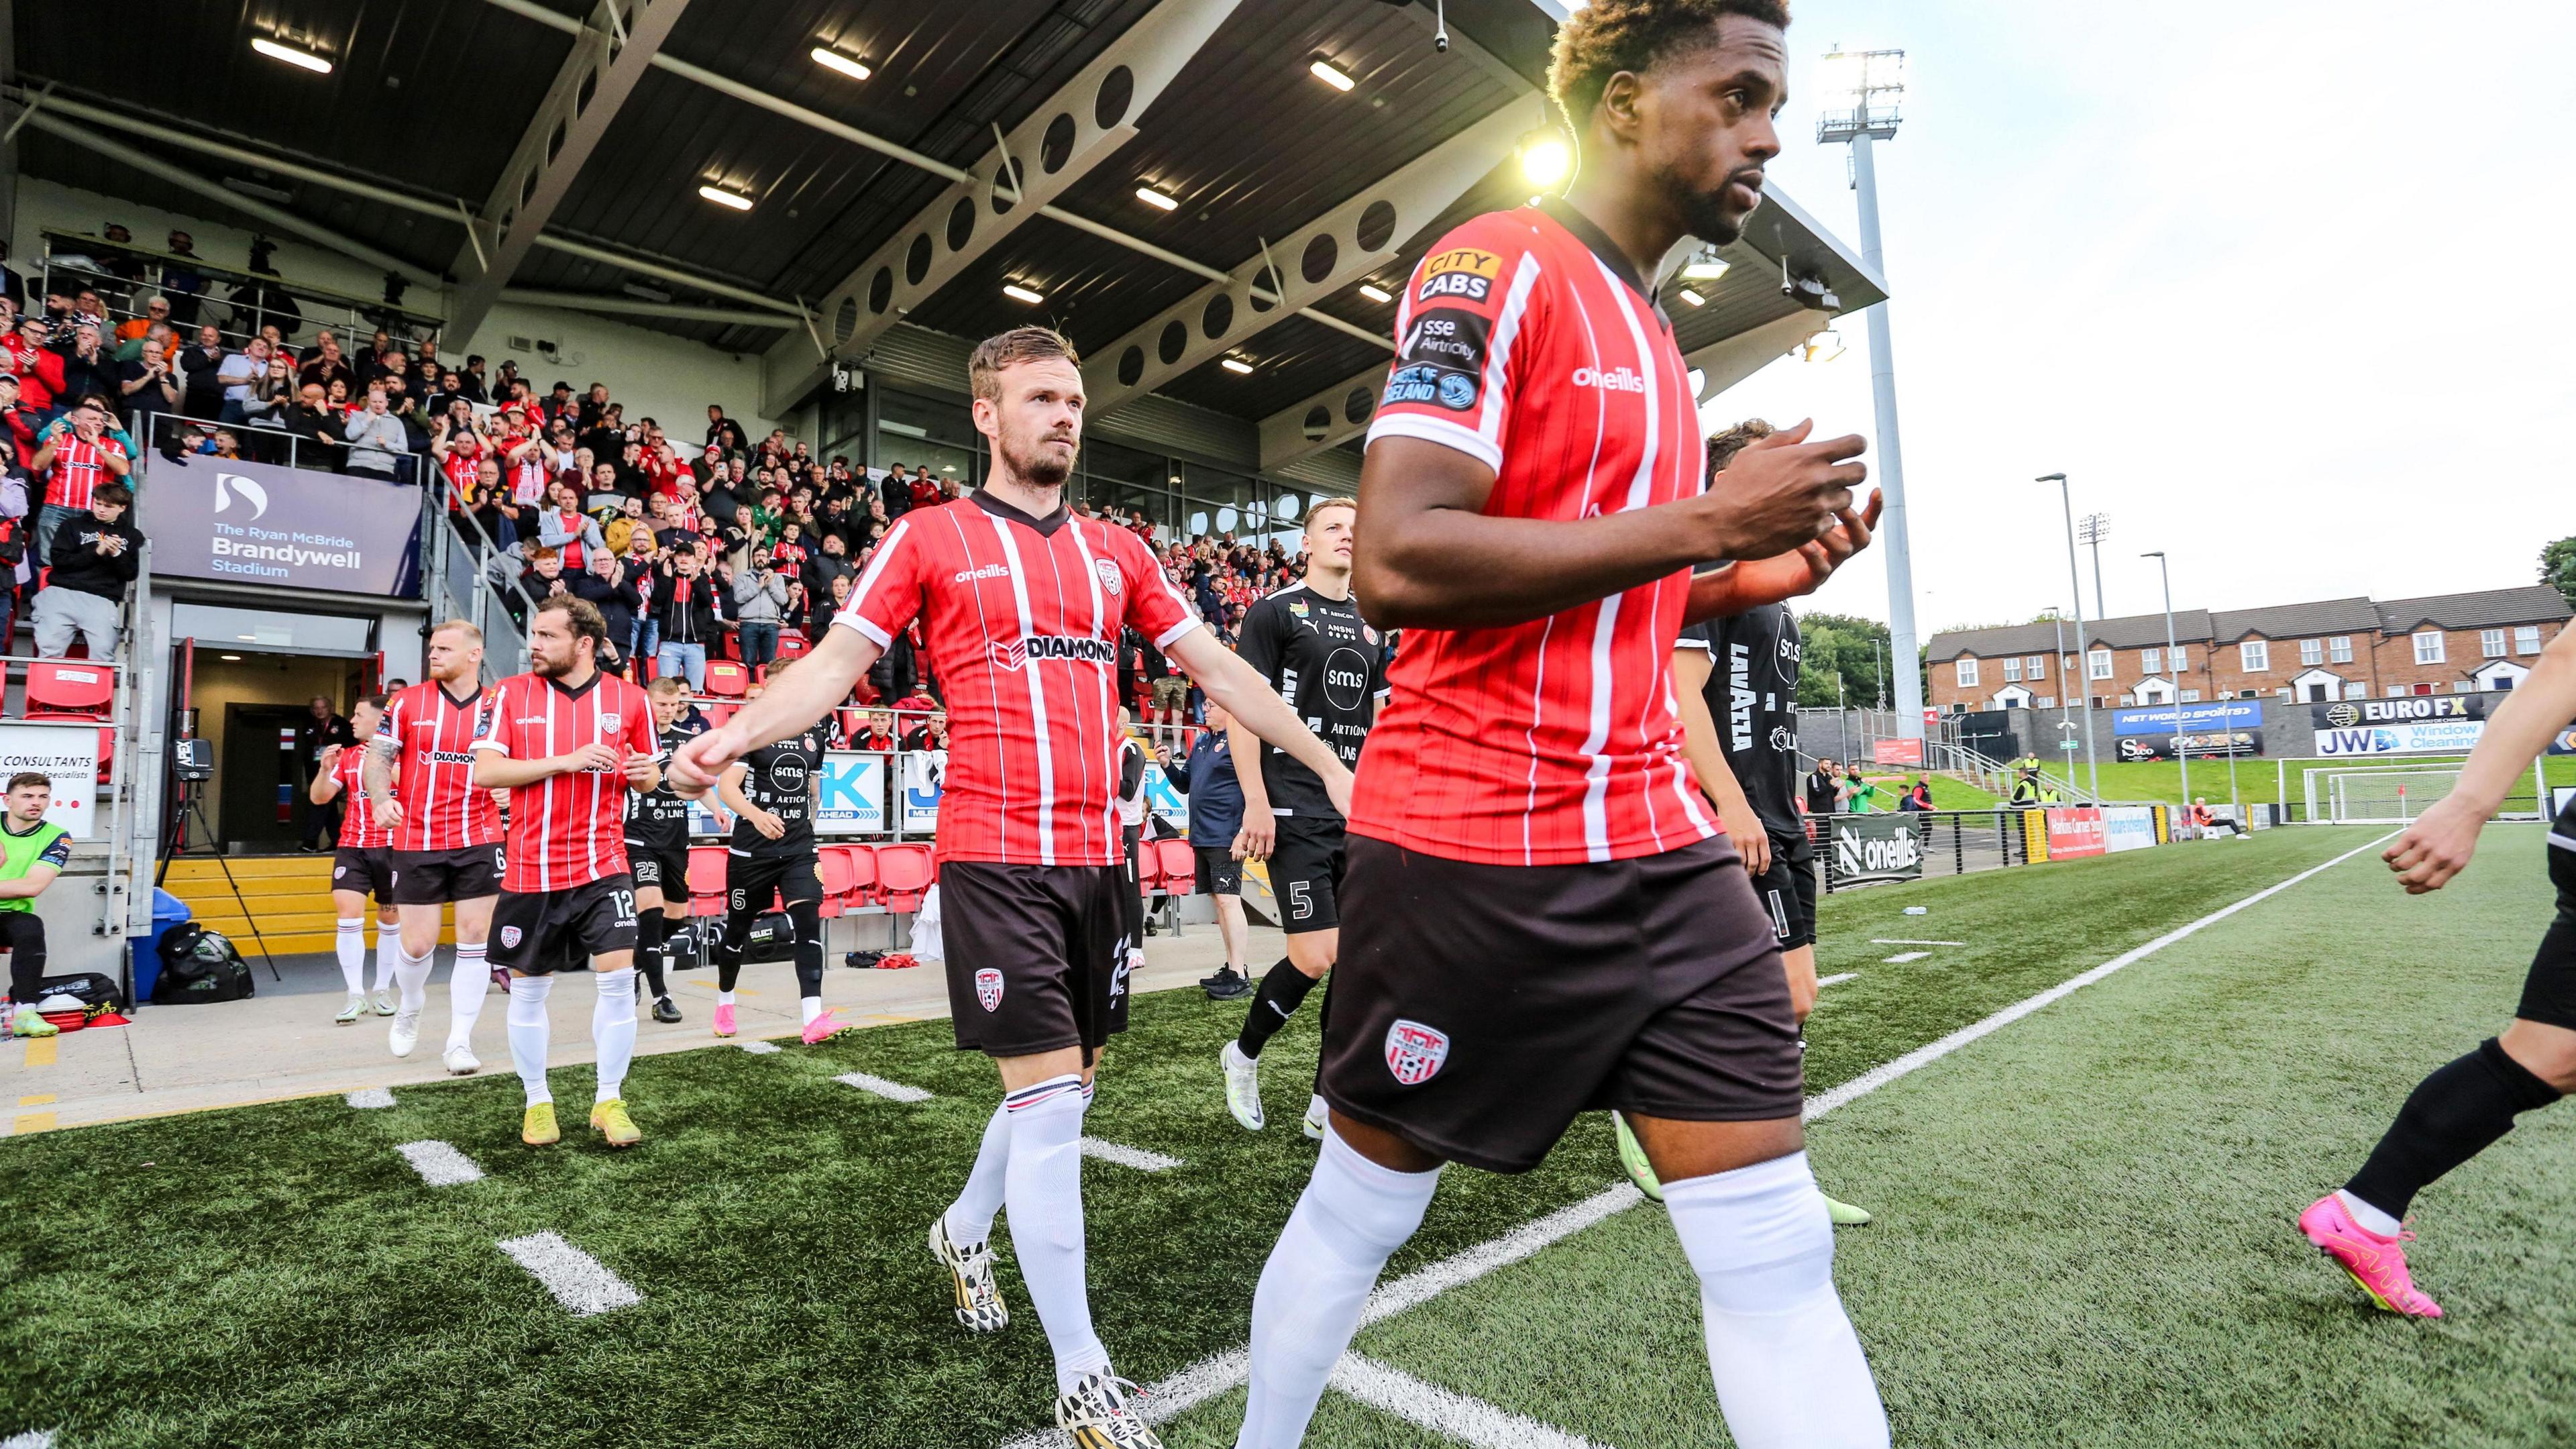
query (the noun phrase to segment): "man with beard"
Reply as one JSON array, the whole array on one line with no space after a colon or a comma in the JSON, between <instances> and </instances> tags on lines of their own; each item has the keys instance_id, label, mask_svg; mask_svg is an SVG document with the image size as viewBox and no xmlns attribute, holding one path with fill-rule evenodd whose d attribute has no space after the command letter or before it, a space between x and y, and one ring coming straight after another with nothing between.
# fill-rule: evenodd
<instances>
[{"instance_id":1,"label":"man with beard","mask_svg":"<svg viewBox=\"0 0 2576 1449\"><path fill-rule=\"evenodd\" d=\"M958 1321L973 1331L998 1331L1009 1318L994 1282L989 1227L1006 1203L1021 1272L1054 1352L1057 1424L1092 1449L1157 1445L1093 1328L1085 1285L1079 1143L1100 1049L1127 1018L1123 853L1115 808L1118 631L1132 624L1256 734L1314 769L1337 807L1348 801L1349 770L1241 660L1216 643L1135 535L1070 513L1062 496L1081 444L1082 376L1071 344L1049 329L1024 326L983 341L969 359L974 423L992 445L993 473L972 496L905 512L875 554L835 628L790 672L725 724L682 747L672 769L683 791L704 791L751 750L810 730L917 619L945 695L952 735L938 843L947 970L957 1044L995 1058L1003 1091L960 1199L929 1228L930 1245L949 1274Z\"/></svg>"},{"instance_id":2,"label":"man with beard","mask_svg":"<svg viewBox=\"0 0 2576 1449\"><path fill-rule=\"evenodd\" d=\"M1725 488L1708 490L1688 370L1650 278L1684 236L1731 243L1761 199L1762 166L1781 146L1771 118L1785 98L1785 6L1778 0L1593 0L1559 27L1548 82L1582 154L1566 196L1468 220L1429 249L1398 304L1398 353L1364 453L1352 586L1371 624L1405 631L1352 808L1323 1086L1331 1116L1322 1153L1255 1291L1241 1449L1296 1446L1388 1256L1418 1228L1445 1163L1527 1172L1583 1110L1622 1110L1660 1177L1673 1229L1698 1278L1710 1369L1733 1440L1749 1449L1882 1449L1889 1432L1869 1368L1831 1279L1832 1225L1803 1155L1801 1067L1784 966L1742 864L1693 786L1677 718L1671 654L1679 627L1811 591L1867 539L1876 510L1856 503L1858 437L1808 444L1803 424L1739 454Z\"/></svg>"},{"instance_id":3,"label":"man with beard","mask_svg":"<svg viewBox=\"0 0 2576 1449\"><path fill-rule=\"evenodd\" d=\"M481 630L464 620L449 620L433 629L426 654L427 680L395 693L367 754L363 783L380 827L392 831L388 856L390 894L399 922L399 953L393 971L399 999L389 1039L394 1056L412 1052L446 906L453 905L456 943L450 981L451 1023L442 1063L451 1074L470 1075L480 1067L469 1042L491 982L485 952L501 873L501 822L490 792L471 783L471 743L480 721L483 693L478 680L483 654Z\"/></svg>"},{"instance_id":4,"label":"man with beard","mask_svg":"<svg viewBox=\"0 0 2576 1449\"><path fill-rule=\"evenodd\" d=\"M597 1055L596 1094L589 1125L614 1149L634 1145L642 1137L621 1097L636 1035L634 952L637 936L635 885L623 843L628 793L653 791L660 782L653 712L642 690L599 667L607 630L596 609L582 599L560 594L540 602L531 614L528 641L532 671L503 679L488 695L473 746L473 786L511 791L504 879L493 917L497 930L493 962L510 973L508 1028L512 1056L525 1090L522 1141L536 1147L560 1140L546 1075L549 1023L546 1004L555 971L589 971L597 991L591 1031Z\"/></svg>"}]
</instances>

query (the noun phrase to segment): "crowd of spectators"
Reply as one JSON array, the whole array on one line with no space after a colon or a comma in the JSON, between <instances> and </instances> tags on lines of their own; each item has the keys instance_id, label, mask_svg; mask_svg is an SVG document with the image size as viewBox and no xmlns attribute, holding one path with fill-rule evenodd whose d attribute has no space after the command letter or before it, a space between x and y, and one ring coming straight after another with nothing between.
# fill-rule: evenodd
<instances>
[{"instance_id":1,"label":"crowd of spectators","mask_svg":"<svg viewBox=\"0 0 2576 1449\"><path fill-rule=\"evenodd\" d=\"M70 475L126 483L140 449L281 462L377 479L424 482L443 492L452 524L517 611L555 591L589 598L607 619L619 671L681 674L700 690L710 659L737 658L756 673L797 638L819 638L896 519L962 496L954 471L898 462L879 470L820 456L775 428L759 439L714 404L695 439L628 412L605 384L556 381L542 392L511 361L442 363L436 339L380 328L354 349L330 326L312 330L255 242L248 281L215 298L187 233L173 231L161 253L125 252L132 238L113 224L85 267L54 269L37 305L0 272L0 479L15 477L37 519L25 529L38 568L73 515L88 516L90 491ZM1303 563L1273 538L1168 535L1141 512L1075 503L1079 512L1131 529L1153 550L1173 583L1229 644L1253 601L1299 577ZM879 733L897 739L927 731L938 697L915 630L881 658L853 703L898 705ZM1202 701L1157 650L1130 630L1125 642L1126 701L1158 731L1196 720ZM7 561L10 524L0 522L0 562Z\"/></svg>"}]
</instances>

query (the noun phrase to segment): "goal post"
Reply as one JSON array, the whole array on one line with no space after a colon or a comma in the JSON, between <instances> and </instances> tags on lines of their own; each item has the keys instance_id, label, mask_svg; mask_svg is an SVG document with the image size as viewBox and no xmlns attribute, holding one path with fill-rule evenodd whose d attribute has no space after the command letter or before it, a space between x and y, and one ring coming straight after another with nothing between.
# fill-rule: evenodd
<instances>
[{"instance_id":1,"label":"goal post","mask_svg":"<svg viewBox=\"0 0 2576 1449\"><path fill-rule=\"evenodd\" d=\"M2309 771L2307 777L2311 818L2337 824L2404 824L2412 821L2457 786L2461 771L2458 767L2383 766Z\"/></svg>"}]
</instances>

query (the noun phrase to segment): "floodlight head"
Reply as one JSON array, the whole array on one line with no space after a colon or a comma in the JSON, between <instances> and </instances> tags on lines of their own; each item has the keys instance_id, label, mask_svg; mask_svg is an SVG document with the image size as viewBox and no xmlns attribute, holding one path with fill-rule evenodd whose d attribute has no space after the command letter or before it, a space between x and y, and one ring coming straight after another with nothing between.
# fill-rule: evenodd
<instances>
[{"instance_id":1,"label":"floodlight head","mask_svg":"<svg viewBox=\"0 0 2576 1449\"><path fill-rule=\"evenodd\" d=\"M2140 557L2151 557L2161 559L2166 558L2166 552L2159 550L2142 553Z\"/></svg>"},{"instance_id":2,"label":"floodlight head","mask_svg":"<svg viewBox=\"0 0 2576 1449\"><path fill-rule=\"evenodd\" d=\"M1901 120L1901 103L1906 84L1906 54L1902 49L1850 52L1838 50L1823 57L1819 79L1821 91L1818 136L1819 143L1847 142L1862 134L1877 139L1892 139Z\"/></svg>"},{"instance_id":3,"label":"floodlight head","mask_svg":"<svg viewBox=\"0 0 2576 1449\"><path fill-rule=\"evenodd\" d=\"M2067 475L2059 472L2039 476L2033 481L2046 482L2058 482L2062 484L2067 481Z\"/></svg>"}]
</instances>

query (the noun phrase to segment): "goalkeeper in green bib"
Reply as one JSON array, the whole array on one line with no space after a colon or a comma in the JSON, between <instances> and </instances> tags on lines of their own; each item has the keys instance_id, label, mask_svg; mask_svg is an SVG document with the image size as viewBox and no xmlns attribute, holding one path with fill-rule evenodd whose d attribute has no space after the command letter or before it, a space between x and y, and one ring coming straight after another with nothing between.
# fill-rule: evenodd
<instances>
[{"instance_id":1,"label":"goalkeeper in green bib","mask_svg":"<svg viewBox=\"0 0 2576 1449\"><path fill-rule=\"evenodd\" d=\"M47 957L44 924L34 911L34 902L68 863L71 848L67 831L44 818L50 802L50 778L44 773L24 770L9 777L5 793L5 815L0 815L0 945L8 948L10 986L8 1016L10 1033L19 1037L51 1037L59 1031L36 1010Z\"/></svg>"}]
</instances>

